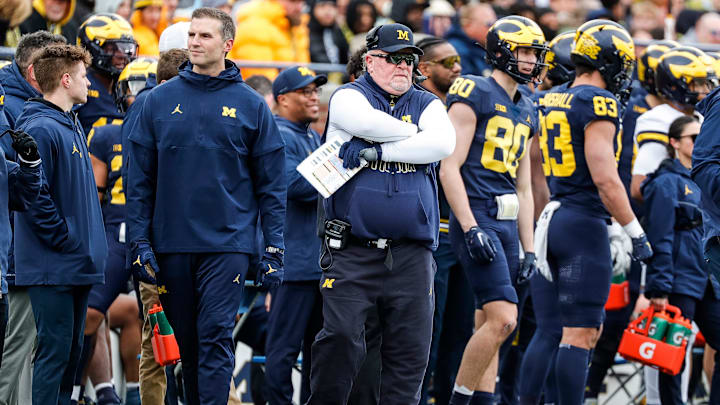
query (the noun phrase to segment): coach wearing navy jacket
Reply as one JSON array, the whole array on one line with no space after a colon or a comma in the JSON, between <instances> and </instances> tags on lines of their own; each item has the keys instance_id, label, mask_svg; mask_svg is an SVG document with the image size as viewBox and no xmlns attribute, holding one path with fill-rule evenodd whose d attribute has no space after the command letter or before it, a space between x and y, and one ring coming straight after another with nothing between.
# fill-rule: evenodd
<instances>
[{"instance_id":1,"label":"coach wearing navy jacket","mask_svg":"<svg viewBox=\"0 0 720 405\"><path fill-rule=\"evenodd\" d=\"M234 356L232 332L251 255L256 252L256 225L259 214L266 246L258 276L264 286L277 285L283 280L283 231L286 197L284 144L269 109L262 98L243 81L239 69L224 56L232 47L235 28L231 17L218 9L198 8L192 14L188 43L190 61L181 65L179 75L150 91L130 132L128 145L127 222L134 273L144 281L154 282L145 269L151 266L157 279L159 297L177 338L182 360L186 403L190 405L223 405L227 403Z\"/></svg>"},{"instance_id":2,"label":"coach wearing navy jacket","mask_svg":"<svg viewBox=\"0 0 720 405\"><path fill-rule=\"evenodd\" d=\"M36 323L38 343L34 366L32 389L33 405L69 404L78 360L80 355L88 296L91 285L104 282L104 271L107 249L104 227L91 164L85 144L86 139L76 116L71 110L72 105L86 102L89 83L86 78L86 67L90 62L90 55L79 47L67 45L52 45L43 49L34 60L35 75L44 97L28 101L17 121L17 129L25 131L37 140L44 173L40 195L28 212L17 214L15 218L15 246L16 284L29 286L28 290Z\"/></svg>"}]
</instances>

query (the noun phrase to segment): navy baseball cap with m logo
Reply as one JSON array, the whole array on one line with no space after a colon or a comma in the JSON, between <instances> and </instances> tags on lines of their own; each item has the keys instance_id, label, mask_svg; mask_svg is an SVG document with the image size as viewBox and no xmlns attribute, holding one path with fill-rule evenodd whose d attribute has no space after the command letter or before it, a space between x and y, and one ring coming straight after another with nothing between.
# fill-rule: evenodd
<instances>
[{"instance_id":1,"label":"navy baseball cap with m logo","mask_svg":"<svg viewBox=\"0 0 720 405\"><path fill-rule=\"evenodd\" d=\"M393 24L387 24L378 26L369 31L366 37L367 50L381 50L390 53L396 52L405 49L410 49L414 54L423 55L423 51L414 45L414 39L412 31L406 26L402 24L395 23Z\"/></svg>"}]
</instances>

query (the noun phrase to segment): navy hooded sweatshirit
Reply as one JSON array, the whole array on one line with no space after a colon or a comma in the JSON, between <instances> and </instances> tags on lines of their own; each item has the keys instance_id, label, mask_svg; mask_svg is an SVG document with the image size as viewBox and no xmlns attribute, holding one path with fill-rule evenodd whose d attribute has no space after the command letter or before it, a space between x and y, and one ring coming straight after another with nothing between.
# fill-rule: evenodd
<instances>
[{"instance_id":1,"label":"navy hooded sweatshirit","mask_svg":"<svg viewBox=\"0 0 720 405\"><path fill-rule=\"evenodd\" d=\"M692 178L702 191L702 200L704 235L704 246L706 250L710 245L710 241L720 235L720 137L716 135L720 130L720 88L717 88L699 103L696 107L696 111L704 116L700 133L695 142L692 158Z\"/></svg>"},{"instance_id":2,"label":"navy hooded sweatshirit","mask_svg":"<svg viewBox=\"0 0 720 405\"><path fill-rule=\"evenodd\" d=\"M647 281L646 292L650 297L674 294L683 294L700 300L704 296L708 280L703 258L702 237L701 191L690 177L690 172L677 159L666 159L654 173L649 176L642 186L642 192L648 217L647 236L655 252L647 268Z\"/></svg>"},{"instance_id":3,"label":"navy hooded sweatshirit","mask_svg":"<svg viewBox=\"0 0 720 405\"><path fill-rule=\"evenodd\" d=\"M286 145L286 164L285 171L287 178L287 210L284 230L285 250L284 262L285 272L284 281L297 281L320 280L321 272L318 262L321 243L320 237L316 237L317 219L317 204L318 192L296 169L299 164L320 146L320 136L305 124L290 121L277 115L275 119Z\"/></svg>"},{"instance_id":4,"label":"navy hooded sweatshirit","mask_svg":"<svg viewBox=\"0 0 720 405\"><path fill-rule=\"evenodd\" d=\"M226 69L215 77L194 73L189 62L182 65L178 76L152 89L146 97L138 118L131 129L128 143L127 215L128 236L131 243L143 240L149 241L156 253L218 253L222 252L255 253L256 224L259 212L266 244L283 249L283 229L285 218L286 191L284 143L270 111L262 98L243 82L239 69L230 61L226 61Z\"/></svg>"},{"instance_id":5,"label":"navy hooded sweatshirit","mask_svg":"<svg viewBox=\"0 0 720 405\"><path fill-rule=\"evenodd\" d=\"M5 145L0 150L0 293L7 294L8 288L6 277L9 265L9 259L8 255L12 239L12 229L10 219L10 210L21 211L27 210L36 199L40 190L41 166L31 167L21 167L11 161L6 160ZM9 125L3 113L3 106L0 102L0 134L8 129ZM3 141L11 140L10 135L4 135ZM0 97L4 91L0 84Z\"/></svg>"},{"instance_id":6,"label":"navy hooded sweatshirit","mask_svg":"<svg viewBox=\"0 0 720 405\"><path fill-rule=\"evenodd\" d=\"M42 99L30 99L17 121L17 128L33 136L38 144L44 173L39 197L29 210L15 215L15 261L17 285L87 285L103 283L107 246L101 211L91 164L87 150L85 136L74 113L62 111L59 107Z\"/></svg>"},{"instance_id":7,"label":"navy hooded sweatshirit","mask_svg":"<svg viewBox=\"0 0 720 405\"><path fill-rule=\"evenodd\" d=\"M15 128L17 119L22 112L25 102L31 98L41 97L40 93L30 85L22 75L16 61L13 61L12 64L0 69L0 85L2 85L5 91L4 106L5 114L11 128ZM6 150L6 154L9 152Z\"/></svg>"}]
</instances>

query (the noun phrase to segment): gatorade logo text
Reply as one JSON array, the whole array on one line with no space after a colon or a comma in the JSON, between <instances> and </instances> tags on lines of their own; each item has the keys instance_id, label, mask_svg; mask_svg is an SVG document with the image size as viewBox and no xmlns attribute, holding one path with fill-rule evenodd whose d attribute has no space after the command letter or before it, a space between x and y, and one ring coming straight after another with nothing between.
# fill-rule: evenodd
<instances>
[{"instance_id":1,"label":"gatorade logo text","mask_svg":"<svg viewBox=\"0 0 720 405\"><path fill-rule=\"evenodd\" d=\"M640 345L639 350L639 354L642 358L647 359L652 359L654 355L655 347L656 349L656 344L651 342L645 342Z\"/></svg>"},{"instance_id":2,"label":"gatorade logo text","mask_svg":"<svg viewBox=\"0 0 720 405\"><path fill-rule=\"evenodd\" d=\"M684 334L681 330L680 332L676 332L676 333L672 335L672 340L675 345L680 346L682 342L684 337Z\"/></svg>"},{"instance_id":3,"label":"gatorade logo text","mask_svg":"<svg viewBox=\"0 0 720 405\"><path fill-rule=\"evenodd\" d=\"M657 325L655 324L651 324L648 330L648 335L650 336L655 335L655 334L657 330Z\"/></svg>"}]
</instances>

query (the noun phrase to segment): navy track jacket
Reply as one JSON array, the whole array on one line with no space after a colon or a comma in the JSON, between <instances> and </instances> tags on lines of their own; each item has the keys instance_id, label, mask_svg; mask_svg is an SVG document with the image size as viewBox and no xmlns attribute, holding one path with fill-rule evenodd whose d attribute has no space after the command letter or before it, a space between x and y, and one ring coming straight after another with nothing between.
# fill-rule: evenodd
<instances>
[{"instance_id":1,"label":"navy track jacket","mask_svg":"<svg viewBox=\"0 0 720 405\"><path fill-rule=\"evenodd\" d=\"M216 77L198 74L192 71L192 64L188 62L181 66L178 76L152 89L145 99L141 110L130 131L128 146L128 173L126 194L129 243L149 241L157 253L196 253L227 252L254 253L258 213L262 218L263 233L267 245L283 248L283 226L285 218L286 188L284 143L270 111L262 98L243 82L239 69L230 61L226 61L226 69Z\"/></svg>"}]
</instances>

